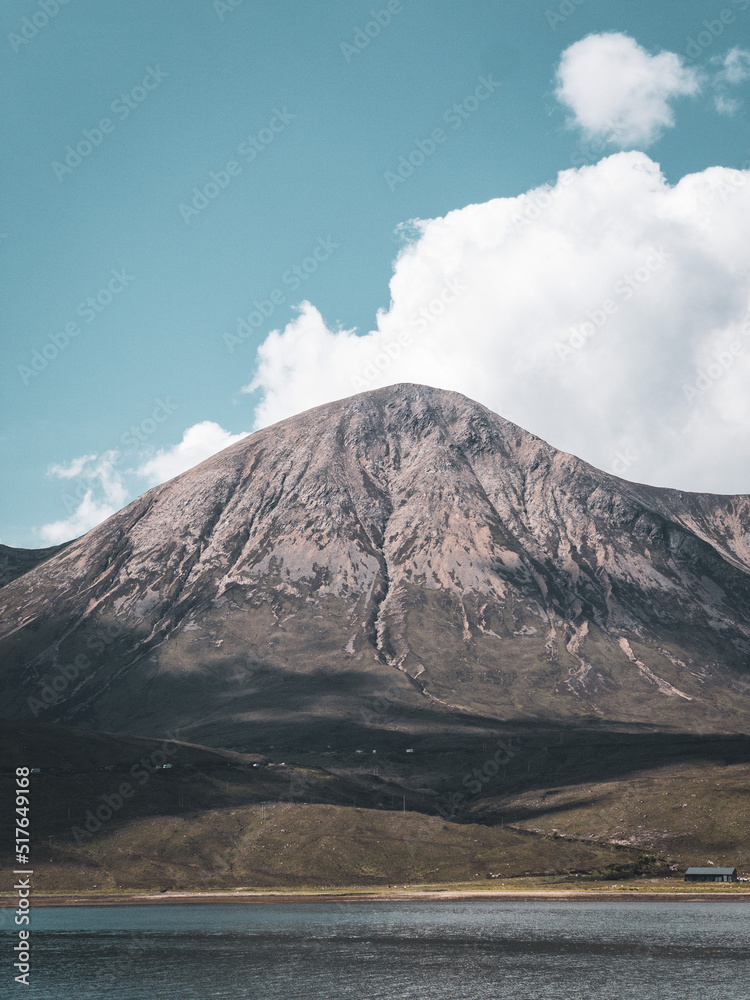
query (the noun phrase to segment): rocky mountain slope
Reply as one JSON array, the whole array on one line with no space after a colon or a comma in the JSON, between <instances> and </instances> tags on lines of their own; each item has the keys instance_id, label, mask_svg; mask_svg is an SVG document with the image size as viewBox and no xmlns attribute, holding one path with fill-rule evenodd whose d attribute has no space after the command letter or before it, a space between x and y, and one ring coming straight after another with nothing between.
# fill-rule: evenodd
<instances>
[{"instance_id":1,"label":"rocky mountain slope","mask_svg":"<svg viewBox=\"0 0 750 1000\"><path fill-rule=\"evenodd\" d=\"M101 525L0 590L0 689L5 715L157 737L178 729L182 739L233 746L294 738L316 745L351 743L372 732L480 728L497 720L568 721L587 726L654 727L684 731L747 732L750 648L750 497L698 495L636 485L596 470L458 394L414 385L400 385L328 404L258 432L168 483L151 490Z\"/></svg>"}]
</instances>

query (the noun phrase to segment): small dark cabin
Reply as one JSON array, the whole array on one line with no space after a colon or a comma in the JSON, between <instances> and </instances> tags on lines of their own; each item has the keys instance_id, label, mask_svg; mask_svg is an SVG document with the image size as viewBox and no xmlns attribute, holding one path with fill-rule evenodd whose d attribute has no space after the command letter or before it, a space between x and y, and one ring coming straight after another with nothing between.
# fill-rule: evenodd
<instances>
[{"instance_id":1,"label":"small dark cabin","mask_svg":"<svg viewBox=\"0 0 750 1000\"><path fill-rule=\"evenodd\" d=\"M733 882L737 881L738 877L736 868L720 867L689 867L685 873L685 881L706 882Z\"/></svg>"}]
</instances>

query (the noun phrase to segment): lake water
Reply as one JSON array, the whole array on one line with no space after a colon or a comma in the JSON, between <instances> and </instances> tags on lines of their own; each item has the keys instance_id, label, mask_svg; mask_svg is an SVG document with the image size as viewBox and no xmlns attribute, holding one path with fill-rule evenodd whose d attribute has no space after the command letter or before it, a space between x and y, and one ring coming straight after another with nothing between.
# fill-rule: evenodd
<instances>
[{"instance_id":1,"label":"lake water","mask_svg":"<svg viewBox=\"0 0 750 1000\"><path fill-rule=\"evenodd\" d=\"M678 1000L747 1000L750 996L750 902L507 902L475 901L458 903L155 905L148 906L39 908L32 911L32 984L29 988L13 983L11 949L17 939L6 909L0 927L1 962L0 997L23 997L32 1000L286 1000L395 1000L401 998L435 1000Z\"/></svg>"}]
</instances>

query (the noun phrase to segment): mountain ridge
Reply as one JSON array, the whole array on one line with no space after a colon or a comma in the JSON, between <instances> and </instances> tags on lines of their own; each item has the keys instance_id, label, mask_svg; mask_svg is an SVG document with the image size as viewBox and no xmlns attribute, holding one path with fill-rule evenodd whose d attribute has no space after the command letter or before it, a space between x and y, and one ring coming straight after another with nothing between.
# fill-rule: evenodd
<instances>
[{"instance_id":1,"label":"mountain ridge","mask_svg":"<svg viewBox=\"0 0 750 1000\"><path fill-rule=\"evenodd\" d=\"M0 587L21 576L60 551L70 543L65 543L45 548L35 549L17 548L0 544Z\"/></svg>"}]
</instances>

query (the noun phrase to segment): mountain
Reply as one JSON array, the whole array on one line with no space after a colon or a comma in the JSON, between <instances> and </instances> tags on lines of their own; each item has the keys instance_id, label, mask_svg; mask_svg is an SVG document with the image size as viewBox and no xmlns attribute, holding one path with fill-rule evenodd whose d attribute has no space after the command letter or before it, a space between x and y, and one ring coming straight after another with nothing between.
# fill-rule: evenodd
<instances>
[{"instance_id":1,"label":"mountain","mask_svg":"<svg viewBox=\"0 0 750 1000\"><path fill-rule=\"evenodd\" d=\"M477 733L500 722L721 733L748 732L750 633L750 497L693 494L629 483L564 453L460 394L415 385L399 385L334 402L265 428L142 497L0 590L0 692L6 717L158 737L169 735L214 746L257 747L271 742L348 747L376 734L383 739L444 733Z\"/></svg>"}]
</instances>

